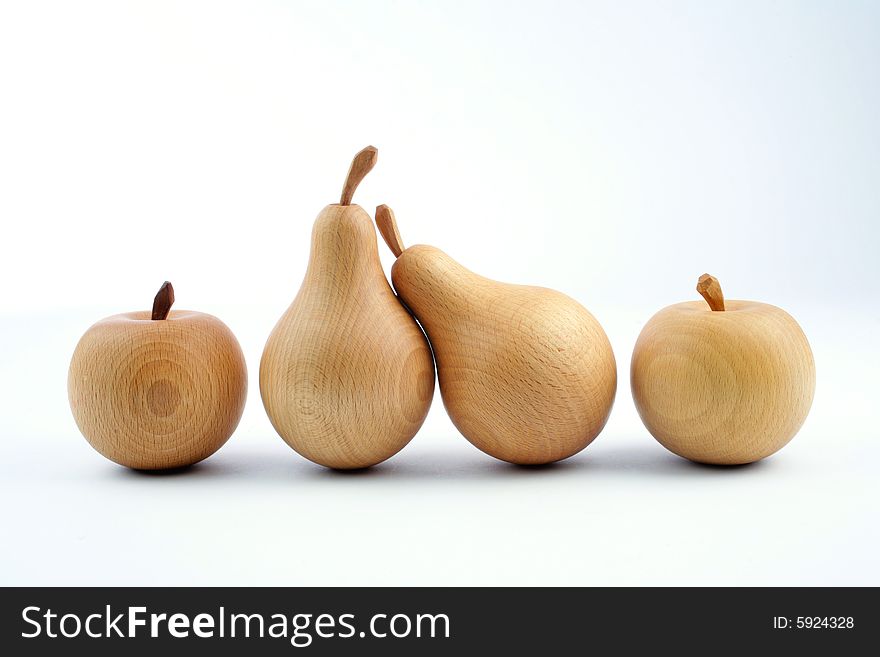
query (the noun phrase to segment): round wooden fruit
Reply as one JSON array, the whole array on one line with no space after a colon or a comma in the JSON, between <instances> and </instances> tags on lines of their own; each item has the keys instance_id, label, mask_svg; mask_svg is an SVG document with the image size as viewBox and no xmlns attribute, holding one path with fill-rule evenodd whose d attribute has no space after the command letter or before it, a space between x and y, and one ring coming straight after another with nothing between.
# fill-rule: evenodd
<instances>
[{"instance_id":1,"label":"round wooden fruit","mask_svg":"<svg viewBox=\"0 0 880 657\"><path fill-rule=\"evenodd\" d=\"M211 315L189 311L169 311L174 292L167 283L157 296L154 312L132 312L105 318L89 328L77 345L69 369L68 386L70 405L79 428L90 444L105 457L119 464L137 469L151 470L182 467L193 464L211 455L227 441L239 422L245 403L247 387L246 363L237 340L225 324Z\"/></svg>"},{"instance_id":2,"label":"round wooden fruit","mask_svg":"<svg viewBox=\"0 0 880 657\"><path fill-rule=\"evenodd\" d=\"M631 385L636 407L649 432L666 448L682 457L701 463L728 465L754 462L778 451L794 437L809 412L815 388L815 365L807 339L797 322L784 310L771 305L749 301L724 301L717 280L704 274L697 288L708 302L685 302L666 307L649 320L637 340L631 363Z\"/></svg>"}]
</instances>

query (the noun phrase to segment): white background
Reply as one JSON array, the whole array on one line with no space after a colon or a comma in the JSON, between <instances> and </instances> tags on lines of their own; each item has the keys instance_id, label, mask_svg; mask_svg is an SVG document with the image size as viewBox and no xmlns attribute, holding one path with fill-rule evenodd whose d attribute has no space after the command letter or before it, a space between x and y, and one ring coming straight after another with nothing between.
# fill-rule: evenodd
<instances>
[{"instance_id":1,"label":"white background","mask_svg":"<svg viewBox=\"0 0 880 657\"><path fill-rule=\"evenodd\" d=\"M473 2L3 3L0 7L0 220L2 224L0 331L0 576L11 584L880 584L877 399L880 178L880 5L867 2ZM496 279L558 288L584 303L606 327L619 362L619 392L609 425L589 449L556 466L528 470L500 463L474 449L449 423L438 394L423 430L400 455L365 473L337 474L302 460L276 436L263 412L256 379L265 337L297 291L307 263L311 222L324 205L336 201L352 155L369 142L380 148L379 163L355 197L367 210L388 202L396 211L405 243L434 243L473 270ZM697 297L693 287L704 270L719 276L728 297L761 300L784 307L799 320L815 350L818 384L813 410L799 436L778 455L752 466L724 470L693 465L664 451L641 426L627 384L630 353L641 326L663 305ZM169 476L134 473L104 460L80 437L67 406L66 371L76 341L92 322L116 312L147 308L165 278L174 282L179 307L215 313L235 331L247 356L252 385L242 425L224 449L197 467Z\"/></svg>"}]
</instances>

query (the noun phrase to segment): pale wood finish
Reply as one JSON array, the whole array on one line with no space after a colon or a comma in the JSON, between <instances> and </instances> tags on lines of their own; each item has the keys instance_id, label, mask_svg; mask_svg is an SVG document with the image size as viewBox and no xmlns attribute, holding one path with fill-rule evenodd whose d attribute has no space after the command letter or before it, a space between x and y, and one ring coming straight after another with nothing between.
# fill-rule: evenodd
<instances>
[{"instance_id":1,"label":"pale wood finish","mask_svg":"<svg viewBox=\"0 0 880 657\"><path fill-rule=\"evenodd\" d=\"M225 443L238 425L246 401L247 377L245 361L237 340L225 324L212 315L175 309L162 320L152 320L150 311L121 314L101 320L88 330L77 345L69 369L68 386L71 409L81 432L95 449L110 460L132 468L149 470L181 467L195 463L211 455Z\"/></svg>"},{"instance_id":2,"label":"pale wood finish","mask_svg":"<svg viewBox=\"0 0 880 657\"><path fill-rule=\"evenodd\" d=\"M721 287L719 281L714 277L708 274L703 274L698 280L696 289L703 297L712 311L725 311L725 306L724 299Z\"/></svg>"},{"instance_id":3,"label":"pale wood finish","mask_svg":"<svg viewBox=\"0 0 880 657\"><path fill-rule=\"evenodd\" d=\"M337 469L363 468L382 462L402 449L422 426L433 398L435 373L430 347L420 327L399 301L388 282L379 260L376 233L370 216L358 205L327 205L314 223L310 260L300 291L269 337L261 360L260 385L264 406L276 430L295 451L318 464Z\"/></svg>"},{"instance_id":4,"label":"pale wood finish","mask_svg":"<svg viewBox=\"0 0 880 657\"><path fill-rule=\"evenodd\" d=\"M809 413L815 388L815 368L812 353L806 337L798 324L788 313L774 306L750 301L727 300L722 311L714 311L702 301L684 302L667 307L650 319L637 340L631 363L632 392L638 412L651 434L668 449L685 458L702 463L730 465L754 462L778 451L794 437Z\"/></svg>"},{"instance_id":5,"label":"pale wood finish","mask_svg":"<svg viewBox=\"0 0 880 657\"><path fill-rule=\"evenodd\" d=\"M396 219L393 210L388 206L383 204L376 208L375 220L380 233L386 244L392 252L395 258L399 257L405 248L397 226Z\"/></svg>"},{"instance_id":6,"label":"pale wood finish","mask_svg":"<svg viewBox=\"0 0 880 657\"><path fill-rule=\"evenodd\" d=\"M374 167L378 158L378 152L376 148L372 146L367 146L356 154L353 160L346 178L340 200L340 205L346 206L351 205L355 191L364 178Z\"/></svg>"},{"instance_id":7,"label":"pale wood finish","mask_svg":"<svg viewBox=\"0 0 880 657\"><path fill-rule=\"evenodd\" d=\"M424 327L434 352L443 402L454 424L472 444L494 457L516 464L542 464L564 459L582 450L598 435L608 419L616 392L616 366L610 342L597 320L576 301L554 290L496 282L471 272L434 246L416 245L402 251L392 268L392 280L396 291ZM385 211L383 236L402 246L392 213Z\"/></svg>"}]
</instances>

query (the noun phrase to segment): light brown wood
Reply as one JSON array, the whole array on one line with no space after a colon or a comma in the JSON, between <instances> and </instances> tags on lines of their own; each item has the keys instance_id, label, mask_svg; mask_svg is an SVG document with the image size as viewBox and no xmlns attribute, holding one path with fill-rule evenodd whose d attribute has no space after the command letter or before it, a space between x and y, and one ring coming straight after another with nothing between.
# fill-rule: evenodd
<instances>
[{"instance_id":1,"label":"light brown wood","mask_svg":"<svg viewBox=\"0 0 880 657\"><path fill-rule=\"evenodd\" d=\"M815 385L815 368L812 353L806 337L797 322L783 310L771 305L750 301L727 300L723 310L714 310L702 301L684 302L667 307L650 319L637 340L631 363L631 385L636 407L645 425L654 437L669 450L685 458L702 463L730 465L754 462L775 453L791 440L804 422L811 406Z\"/></svg>"},{"instance_id":2,"label":"light brown wood","mask_svg":"<svg viewBox=\"0 0 880 657\"><path fill-rule=\"evenodd\" d=\"M470 442L493 457L517 464L543 464L563 459L580 451L597 436L607 421L616 393L616 365L610 342L597 320L579 303L555 290L496 282L471 272L437 248L417 244L402 251L391 270L395 290L423 325L434 351L443 401L453 423ZM393 213L384 213L385 219L393 223ZM396 228L387 233L400 236Z\"/></svg>"},{"instance_id":3,"label":"light brown wood","mask_svg":"<svg viewBox=\"0 0 880 657\"><path fill-rule=\"evenodd\" d=\"M708 274L703 274L698 280L696 289L706 301L712 311L724 311L725 307L723 293L719 281L714 277Z\"/></svg>"},{"instance_id":4,"label":"light brown wood","mask_svg":"<svg viewBox=\"0 0 880 657\"><path fill-rule=\"evenodd\" d=\"M211 315L183 310L170 311L165 319L152 320L150 311L132 312L108 317L89 328L77 345L70 366L68 380L69 401L78 427L91 445L108 459L130 468L150 470L183 467L197 462L211 455L225 443L238 425L246 401L247 377L245 361L237 340L225 324ZM169 293L163 285L163 299Z\"/></svg>"},{"instance_id":5,"label":"light brown wood","mask_svg":"<svg viewBox=\"0 0 880 657\"><path fill-rule=\"evenodd\" d=\"M371 218L359 205L329 205L320 214L314 224L310 260L300 291L269 337L262 358L260 374L261 393L266 411L279 434L299 454L321 465L341 469L368 467L389 458L405 446L422 426L433 397L435 371L429 345L420 327L398 300L387 281L379 259L376 233Z\"/></svg>"},{"instance_id":6,"label":"light brown wood","mask_svg":"<svg viewBox=\"0 0 880 657\"><path fill-rule=\"evenodd\" d=\"M346 206L351 205L355 191L359 185L366 176L374 167L377 161L378 156L378 152L376 148L372 146L367 146L356 154L353 160L344 184L341 196L340 205Z\"/></svg>"},{"instance_id":7,"label":"light brown wood","mask_svg":"<svg viewBox=\"0 0 880 657\"><path fill-rule=\"evenodd\" d=\"M383 204L376 208L375 220L379 230L386 244L393 253L395 257L399 257L405 248L397 226L396 219L391 208Z\"/></svg>"}]
</instances>

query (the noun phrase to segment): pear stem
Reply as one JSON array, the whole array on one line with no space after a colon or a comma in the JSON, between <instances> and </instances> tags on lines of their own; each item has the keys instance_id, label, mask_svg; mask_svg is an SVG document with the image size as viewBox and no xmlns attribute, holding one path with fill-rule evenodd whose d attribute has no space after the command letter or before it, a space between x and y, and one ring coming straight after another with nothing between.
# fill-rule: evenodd
<instances>
[{"instance_id":1,"label":"pear stem","mask_svg":"<svg viewBox=\"0 0 880 657\"><path fill-rule=\"evenodd\" d=\"M340 205L346 206L351 205L353 196L358 186L368 173L370 172L377 162L378 150L372 146L368 146L358 152L354 157L345 182L341 196Z\"/></svg>"},{"instance_id":2,"label":"pear stem","mask_svg":"<svg viewBox=\"0 0 880 657\"><path fill-rule=\"evenodd\" d=\"M399 257L405 249L403 242L398 229L396 219L393 210L384 204L376 208L375 220L380 233L388 246L395 256Z\"/></svg>"},{"instance_id":3,"label":"pear stem","mask_svg":"<svg viewBox=\"0 0 880 657\"><path fill-rule=\"evenodd\" d=\"M723 293L719 281L714 277L708 274L703 274L699 279L696 289L703 297L710 307L712 311L724 311L725 307Z\"/></svg>"},{"instance_id":4,"label":"pear stem","mask_svg":"<svg viewBox=\"0 0 880 657\"><path fill-rule=\"evenodd\" d=\"M165 281L159 290L154 299L151 318L153 320L166 320L175 299L173 287L170 282Z\"/></svg>"}]
</instances>

